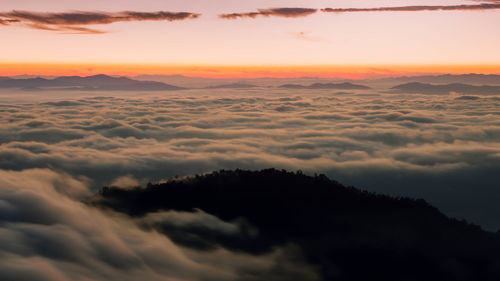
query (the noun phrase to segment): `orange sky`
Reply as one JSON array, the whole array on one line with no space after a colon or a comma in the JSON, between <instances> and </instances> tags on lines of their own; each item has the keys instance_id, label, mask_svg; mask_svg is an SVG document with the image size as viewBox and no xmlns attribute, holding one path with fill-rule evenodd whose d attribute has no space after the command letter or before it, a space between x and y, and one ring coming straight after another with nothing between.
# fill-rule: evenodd
<instances>
[{"instance_id":1,"label":"orange sky","mask_svg":"<svg viewBox=\"0 0 500 281\"><path fill-rule=\"evenodd\" d=\"M445 6L490 4L499 5L497 0L337 0L261 0L245 1L223 0L187 0L183 1L131 0L18 0L14 1L0 0L0 75L9 76L24 74L57 75L87 75L100 73L120 75L153 74L177 74L207 77L286 77L311 76L357 78L435 73L500 73L500 36L496 36L500 22L500 9L478 10L392 11L331 13L321 12L322 8L369 8L417 5ZM275 7L312 9L317 12L296 16L270 15L251 18L223 19L218 16L227 13L247 13ZM117 20L109 17L123 18L122 10L134 13L185 12L198 15L181 20L150 20L146 17L141 19ZM96 13L105 19L97 22L82 20L82 16L70 16L76 11L83 13Z\"/></svg>"},{"instance_id":2,"label":"orange sky","mask_svg":"<svg viewBox=\"0 0 500 281\"><path fill-rule=\"evenodd\" d=\"M218 78L243 78L276 77L286 78L291 77L314 77L359 79L364 78L372 78L407 75L451 73L456 74L474 73L491 74L500 74L500 65L407 65L343 66L303 66L299 65L291 66L200 66L172 65L108 64L104 65L90 64L28 64L24 63L0 64L0 76L10 76L28 74L55 76L62 76L77 75L84 76L104 73L114 75L134 76L142 74L151 74L168 75L181 74L186 76Z\"/></svg>"}]
</instances>

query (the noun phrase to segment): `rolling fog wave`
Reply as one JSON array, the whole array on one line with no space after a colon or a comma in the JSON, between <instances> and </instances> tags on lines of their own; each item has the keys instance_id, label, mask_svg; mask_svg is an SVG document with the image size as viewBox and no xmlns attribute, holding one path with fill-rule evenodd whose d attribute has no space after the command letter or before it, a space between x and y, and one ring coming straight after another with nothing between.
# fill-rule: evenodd
<instances>
[{"instance_id":1,"label":"rolling fog wave","mask_svg":"<svg viewBox=\"0 0 500 281\"><path fill-rule=\"evenodd\" d=\"M499 96L390 94L383 93L359 94L353 92L315 91L303 90L299 91L253 89L249 90L196 90L162 94L102 92L98 93L59 93L38 98L38 93L1 92L0 97L0 169L19 171L40 168L82 179L94 190L117 180L143 183L221 169L259 169L273 167L280 169L301 170L307 173L322 173L343 183L372 191L424 198L449 215L466 219L490 229L500 228L498 199L500 195L498 187L500 160L500 101Z\"/></svg>"}]
</instances>

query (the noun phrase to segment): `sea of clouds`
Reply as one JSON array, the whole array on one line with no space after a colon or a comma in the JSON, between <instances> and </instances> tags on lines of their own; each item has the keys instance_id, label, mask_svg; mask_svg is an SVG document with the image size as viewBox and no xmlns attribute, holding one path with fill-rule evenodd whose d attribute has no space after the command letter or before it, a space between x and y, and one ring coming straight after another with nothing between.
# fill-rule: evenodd
<instances>
[{"instance_id":1,"label":"sea of clouds","mask_svg":"<svg viewBox=\"0 0 500 281\"><path fill-rule=\"evenodd\" d=\"M500 96L437 95L395 94L372 91L368 93L299 90L254 89L250 90L197 90L161 93L129 93L29 92L3 91L0 96L0 169L18 171L39 168L65 173L76 179L84 180L93 191L118 179L121 185L160 181L175 176L182 176L220 169L257 169L273 167L280 169L301 170L307 173L323 173L343 183L371 191L424 198L449 215L467 219L491 229L500 229L500 185Z\"/></svg>"},{"instance_id":2,"label":"sea of clouds","mask_svg":"<svg viewBox=\"0 0 500 281\"><path fill-rule=\"evenodd\" d=\"M254 281L261 280L320 280L317 269L304 262L299 249L293 245L280 246L268 253L260 255L252 255L231 251L221 248L210 251L203 251L181 247L164 235L140 226L158 223L174 225L178 227L205 227L209 222L211 232L238 235L240 230L236 223L226 222L201 211L190 213L172 211L156 213L135 221L122 215L97 210L80 202L85 196L90 196L88 187L85 183L61 172L55 172L48 169L32 169L21 171L0 171L0 280L78 281L131 280L179 280L205 280L209 281L230 280Z\"/></svg>"},{"instance_id":3,"label":"sea of clouds","mask_svg":"<svg viewBox=\"0 0 500 281\"><path fill-rule=\"evenodd\" d=\"M0 93L0 257L0 280L318 280L317 269L302 262L300 250L292 244L260 257L223 249L207 252L183 248L165 236L141 226L159 222L179 227L197 225L229 235L239 235L238 223L223 221L200 210L194 213L164 212L151 215L138 222L120 215L99 211L80 202L104 185L129 186L220 169L259 169L271 167L324 174L343 183L371 191L424 198L449 215L469 220L491 230L500 229L500 96L434 95L410 95L383 93L346 93L330 91L289 91L273 89L248 90L198 90L164 93L81 93L4 91Z\"/></svg>"}]
</instances>

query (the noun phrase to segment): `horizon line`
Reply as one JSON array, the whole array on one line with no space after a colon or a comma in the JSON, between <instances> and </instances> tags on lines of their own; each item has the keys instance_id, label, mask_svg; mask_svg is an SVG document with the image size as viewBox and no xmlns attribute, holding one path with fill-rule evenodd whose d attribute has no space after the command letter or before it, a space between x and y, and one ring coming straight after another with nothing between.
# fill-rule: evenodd
<instances>
[{"instance_id":1,"label":"horizon line","mask_svg":"<svg viewBox=\"0 0 500 281\"><path fill-rule=\"evenodd\" d=\"M90 76L98 74L104 74L112 76L124 76L133 77L141 75L180 75L188 77L205 78L249 79L256 78L301 78L306 77L329 78L362 79L402 76L434 75L451 74L500 74L500 64L398 64L376 64L358 65L354 64L332 65L230 65L194 65L154 64L117 64L107 63L103 64L79 63L0 63L0 76L17 76L21 75L40 76Z\"/></svg>"}]
</instances>

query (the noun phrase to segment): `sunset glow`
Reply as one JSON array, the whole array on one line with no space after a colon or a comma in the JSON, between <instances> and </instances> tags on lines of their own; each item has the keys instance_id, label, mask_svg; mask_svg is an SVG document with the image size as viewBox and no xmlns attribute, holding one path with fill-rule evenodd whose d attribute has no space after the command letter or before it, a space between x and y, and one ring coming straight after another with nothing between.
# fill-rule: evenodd
<instances>
[{"instance_id":1,"label":"sunset glow","mask_svg":"<svg viewBox=\"0 0 500 281\"><path fill-rule=\"evenodd\" d=\"M500 24L500 5L494 1L465 1L451 0L429 1L408 1L408 6L402 6L400 1L338 1L334 4L326 0L304 1L255 1L247 2L218 0L214 1L115 1L45 1L22 0L3 4L0 12L0 37L2 41L0 73L4 75L27 74L88 74L104 72L110 74L177 74L208 77L255 77L272 76L285 77L308 76L360 78L382 76L386 74L464 72L498 73L500 64L500 36L494 36ZM370 8L369 12L358 12Z\"/></svg>"},{"instance_id":2,"label":"sunset glow","mask_svg":"<svg viewBox=\"0 0 500 281\"><path fill-rule=\"evenodd\" d=\"M128 65L72 64L20 64L0 64L0 76L23 75L28 74L50 76L85 76L105 73L110 75L133 76L144 74L161 75L181 75L193 77L218 78L263 78L267 77L280 78L312 77L331 78L360 79L380 78L394 76L429 75L434 75L447 73L456 74L478 73L483 74L500 74L500 65L427 65L389 66L385 65L365 66L305 66L301 65L279 66L206 66L172 65Z\"/></svg>"}]
</instances>

